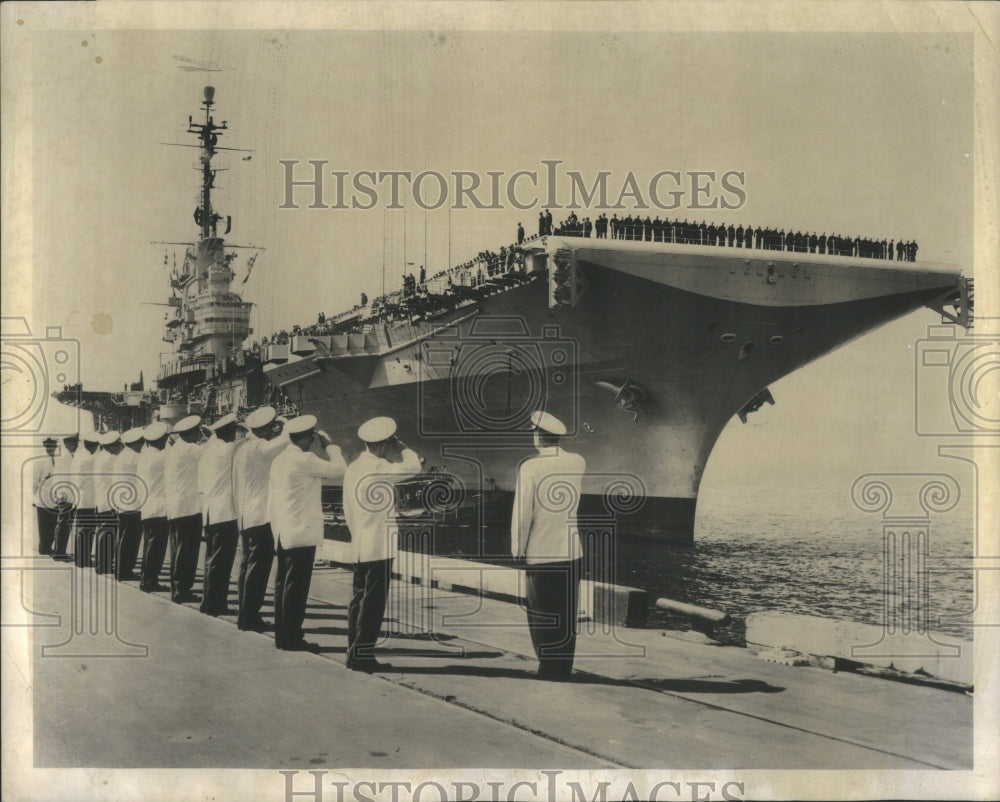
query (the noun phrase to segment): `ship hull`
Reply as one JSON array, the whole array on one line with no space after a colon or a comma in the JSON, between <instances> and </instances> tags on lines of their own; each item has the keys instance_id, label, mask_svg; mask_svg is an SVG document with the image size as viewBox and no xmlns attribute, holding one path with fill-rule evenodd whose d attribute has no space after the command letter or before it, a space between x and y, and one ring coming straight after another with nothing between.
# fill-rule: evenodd
<instances>
[{"instance_id":1,"label":"ship hull","mask_svg":"<svg viewBox=\"0 0 1000 802\"><path fill-rule=\"evenodd\" d=\"M453 324L388 352L335 357L316 355L264 368L268 379L305 413L313 413L350 461L360 450L356 427L367 418L385 414L397 419L401 438L422 456L427 475L446 474L456 479L441 504L482 509L478 524L495 530L509 525L510 497L520 462L534 453L527 423L530 412L541 407L563 419L569 430L564 446L588 460L580 511L582 524L688 543L693 537L697 492L709 455L725 425L776 380L861 334L954 290L957 274L946 270L873 268L862 260L712 248L620 246L554 241L536 256L536 280L483 298L473 309L456 310ZM552 255L569 250L577 282L570 304L552 306Z\"/></svg>"}]
</instances>

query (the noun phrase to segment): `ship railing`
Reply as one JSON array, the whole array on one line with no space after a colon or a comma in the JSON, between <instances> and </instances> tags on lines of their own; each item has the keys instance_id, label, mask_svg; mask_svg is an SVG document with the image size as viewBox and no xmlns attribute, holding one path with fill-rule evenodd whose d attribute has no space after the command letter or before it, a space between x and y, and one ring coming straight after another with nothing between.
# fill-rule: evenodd
<instances>
[{"instance_id":1,"label":"ship railing","mask_svg":"<svg viewBox=\"0 0 1000 802\"><path fill-rule=\"evenodd\" d=\"M473 305L486 296L504 292L522 284L531 276L530 272L516 264L512 269L495 272L493 276L483 275L480 280L473 276L469 284L457 283L450 286L451 293L419 293L407 297L397 304L390 301L400 294L394 293L375 300L372 317L358 323L355 331L330 332L331 323L336 325L337 316L327 317L324 323L300 329L289 337L288 341L261 345L264 362L286 362L290 353L303 358L314 354L319 346L326 356L340 356L382 353L387 348L392 348L398 328L429 326L442 315ZM436 296L447 297L447 302L434 307L433 300ZM355 309L345 313L351 320L359 311Z\"/></svg>"},{"instance_id":2,"label":"ship railing","mask_svg":"<svg viewBox=\"0 0 1000 802\"><path fill-rule=\"evenodd\" d=\"M202 369L207 365L214 361L214 357L210 355L201 355L188 359L171 361L173 362L162 363L160 367L160 377L163 378L182 373Z\"/></svg>"},{"instance_id":3,"label":"ship railing","mask_svg":"<svg viewBox=\"0 0 1000 802\"><path fill-rule=\"evenodd\" d=\"M517 283L504 278L517 273L527 275L529 272L522 255L512 260L505 254L504 258L498 253L487 259L480 256L438 272L423 281L414 284L412 290L394 290L372 299L366 305L356 305L337 314L325 316L323 322L292 333L291 352L304 357L315 350L309 341L318 337L326 337L352 333L333 331L337 326L356 318L363 319L362 332L370 332L373 326L384 325L392 320L392 314L396 311L421 315L436 316L439 311L423 309L408 310L410 301L445 295L455 286L473 288L492 284L494 289L505 289ZM508 254L541 237L535 233L518 245L511 244ZM458 298L455 307L465 304L464 299ZM304 338L296 342L293 337L298 334ZM476 274L477 269L484 272L481 277ZM442 307L441 313L452 310Z\"/></svg>"}]
</instances>

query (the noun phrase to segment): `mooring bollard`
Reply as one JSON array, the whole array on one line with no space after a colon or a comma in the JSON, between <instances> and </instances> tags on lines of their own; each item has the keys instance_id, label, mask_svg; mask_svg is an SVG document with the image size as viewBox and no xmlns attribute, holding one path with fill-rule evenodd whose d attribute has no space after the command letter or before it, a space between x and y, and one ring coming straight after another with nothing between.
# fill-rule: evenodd
<instances>
[{"instance_id":1,"label":"mooring bollard","mask_svg":"<svg viewBox=\"0 0 1000 802\"><path fill-rule=\"evenodd\" d=\"M661 597L655 601L658 608L686 616L692 620L692 629L711 637L714 626L728 624L731 620L729 613Z\"/></svg>"}]
</instances>

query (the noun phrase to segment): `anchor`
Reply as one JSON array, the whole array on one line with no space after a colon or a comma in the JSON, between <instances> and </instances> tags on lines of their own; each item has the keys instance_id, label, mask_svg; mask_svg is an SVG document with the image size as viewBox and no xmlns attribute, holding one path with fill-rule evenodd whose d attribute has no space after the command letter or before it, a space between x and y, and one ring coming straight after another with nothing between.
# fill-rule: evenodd
<instances>
[{"instance_id":1,"label":"anchor","mask_svg":"<svg viewBox=\"0 0 1000 802\"><path fill-rule=\"evenodd\" d=\"M615 393L615 401L623 411L634 413L633 422L637 422L646 398L645 391L630 379L626 379L623 385L618 386L606 381L599 381L595 384L601 388Z\"/></svg>"},{"instance_id":2,"label":"anchor","mask_svg":"<svg viewBox=\"0 0 1000 802\"><path fill-rule=\"evenodd\" d=\"M739 410L737 414L742 423L746 424L748 415L759 410L765 403L775 405L775 400L767 387L756 395Z\"/></svg>"}]
</instances>

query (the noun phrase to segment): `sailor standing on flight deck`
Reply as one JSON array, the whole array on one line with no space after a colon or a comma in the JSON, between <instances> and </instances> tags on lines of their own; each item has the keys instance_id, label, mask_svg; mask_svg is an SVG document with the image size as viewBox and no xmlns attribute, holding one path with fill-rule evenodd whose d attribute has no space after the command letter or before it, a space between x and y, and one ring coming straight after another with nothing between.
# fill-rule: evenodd
<instances>
[{"instance_id":1,"label":"sailor standing on flight deck","mask_svg":"<svg viewBox=\"0 0 1000 802\"><path fill-rule=\"evenodd\" d=\"M75 530L74 539L75 565L79 567L90 567L94 533L97 522L96 502L93 471L94 467L94 456L99 444L99 434L89 432L83 436L84 449L79 449L74 459L74 476L79 494L79 500L74 520Z\"/></svg>"},{"instance_id":2,"label":"sailor standing on flight deck","mask_svg":"<svg viewBox=\"0 0 1000 802\"><path fill-rule=\"evenodd\" d=\"M122 447L119 432L109 431L101 436L101 450L94 457L94 481L97 512L99 521L97 533L95 555L95 570L97 574L112 573L114 569L114 556L118 525L117 513L114 507L112 496L117 484L115 465L116 458Z\"/></svg>"},{"instance_id":3,"label":"sailor standing on flight deck","mask_svg":"<svg viewBox=\"0 0 1000 802\"><path fill-rule=\"evenodd\" d=\"M198 467L202 452L199 445L201 418L196 414L180 419L174 426L173 433L179 437L166 451L164 470L165 478L166 511L169 529L171 592L172 600L177 603L201 601L192 591L201 543L202 526L201 507L198 485Z\"/></svg>"},{"instance_id":4,"label":"sailor standing on flight deck","mask_svg":"<svg viewBox=\"0 0 1000 802\"><path fill-rule=\"evenodd\" d=\"M134 570L141 538L141 515L140 511L146 495L146 490L138 480L137 469L140 452L144 443L142 428L132 428L123 433L121 437L124 447L118 455L114 464L114 472L126 484L115 498L118 515L118 532L115 551L115 576L118 581L135 579Z\"/></svg>"},{"instance_id":5,"label":"sailor standing on flight deck","mask_svg":"<svg viewBox=\"0 0 1000 802\"><path fill-rule=\"evenodd\" d=\"M265 597L267 583L274 560L274 538L268 515L268 489L270 469L273 461L289 444L287 436L281 436L283 426L272 407L262 407L249 414L244 425L251 431L238 447L234 456L233 467L234 498L237 508L242 548L242 555L238 581L238 617L237 624L239 629L261 632L270 627L262 619L260 613Z\"/></svg>"},{"instance_id":6,"label":"sailor standing on flight deck","mask_svg":"<svg viewBox=\"0 0 1000 802\"><path fill-rule=\"evenodd\" d=\"M394 484L408 479L421 471L420 457L394 436L397 423L390 417L377 417L366 422L358 430L358 437L365 443L366 449L347 469L343 485L344 515L351 534L351 552L354 565L353 595L348 612L348 637L347 666L354 670L370 672L389 667L376 662L374 650L381 628L389 589L391 566L397 550L397 532L390 524L394 514Z\"/></svg>"},{"instance_id":7,"label":"sailor standing on flight deck","mask_svg":"<svg viewBox=\"0 0 1000 802\"><path fill-rule=\"evenodd\" d=\"M199 488L202 501L202 513L206 536L206 545L201 612L214 616L228 615L228 592L239 536L236 510L233 495L233 459L237 429L235 413L230 413L220 418L211 428L215 435L202 448L198 473Z\"/></svg>"},{"instance_id":8,"label":"sailor standing on flight deck","mask_svg":"<svg viewBox=\"0 0 1000 802\"><path fill-rule=\"evenodd\" d=\"M277 569L274 592L275 618L274 627L276 648L290 651L315 650L315 645L305 641L302 629L316 548L323 539L324 529L321 495L321 479L337 480L344 476L345 463L339 447L331 443L325 433L314 431L317 420L314 415L304 415L292 419L284 426L290 441L271 463L268 487L268 515L277 545ZM317 437L325 447L328 460L324 460L309 450Z\"/></svg>"},{"instance_id":9,"label":"sailor standing on flight deck","mask_svg":"<svg viewBox=\"0 0 1000 802\"><path fill-rule=\"evenodd\" d=\"M576 517L586 463L582 456L561 450L558 439L567 432L564 424L549 413L535 411L530 418L534 428L534 443L539 454L521 463L517 477L512 518L512 554L525 563L526 581L526 611L532 643L539 662L538 676L545 679L566 680L570 678L575 651L577 607L582 551Z\"/></svg>"},{"instance_id":10,"label":"sailor standing on flight deck","mask_svg":"<svg viewBox=\"0 0 1000 802\"><path fill-rule=\"evenodd\" d=\"M137 476L145 495L140 511L143 539L143 557L140 578L140 589L149 592L163 589L158 581L167 546L167 508L165 484L165 448L167 440L167 426L161 421L154 421L142 431L145 446L139 455L136 466Z\"/></svg>"}]
</instances>

